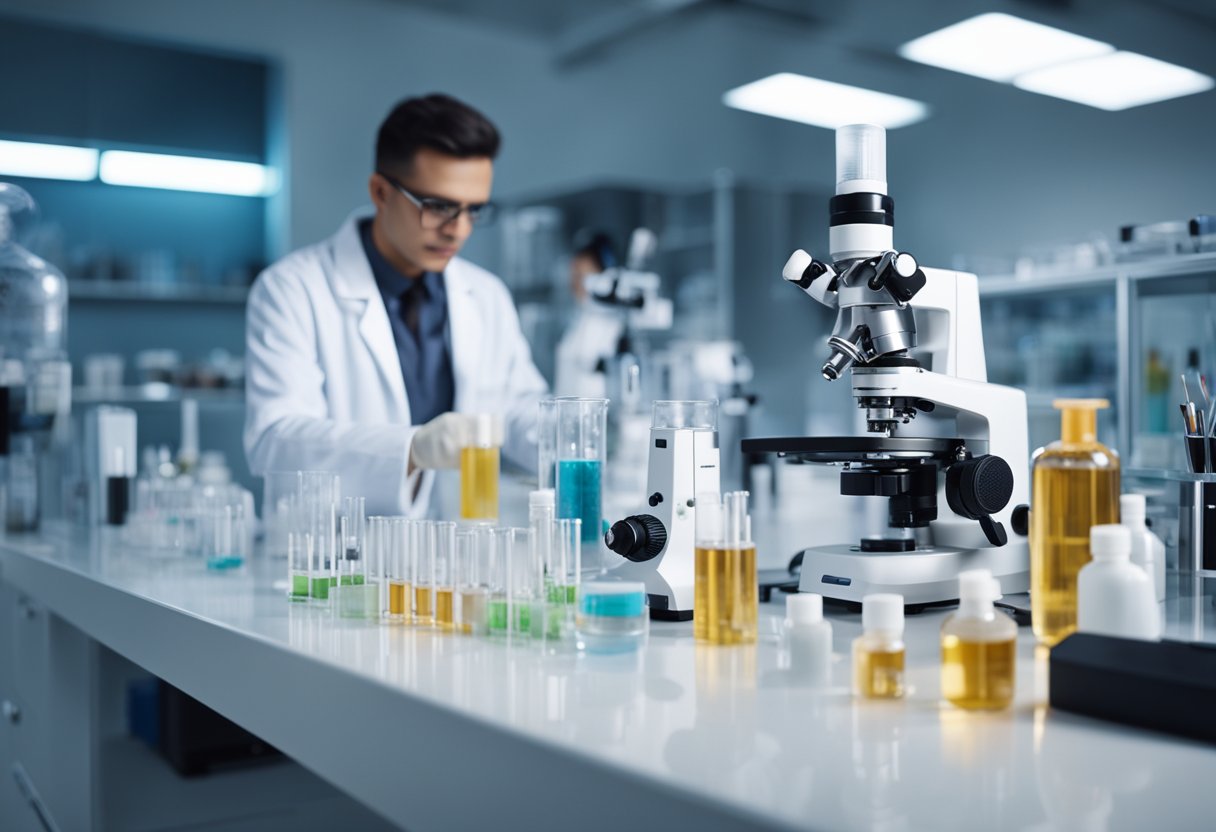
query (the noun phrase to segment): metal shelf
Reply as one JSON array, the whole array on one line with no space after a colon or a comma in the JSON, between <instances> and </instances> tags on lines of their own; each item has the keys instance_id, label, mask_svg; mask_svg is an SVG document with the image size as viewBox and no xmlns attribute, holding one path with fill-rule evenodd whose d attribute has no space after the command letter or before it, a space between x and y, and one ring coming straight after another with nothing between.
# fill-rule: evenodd
<instances>
[{"instance_id":1,"label":"metal shelf","mask_svg":"<svg viewBox=\"0 0 1216 832\"><path fill-rule=\"evenodd\" d=\"M243 388L182 388L162 383L151 383L137 386L127 386L110 390L93 390L85 388L74 388L72 395L73 404L100 404L129 405L153 403L179 403L186 399L196 400L202 405L243 405L245 398Z\"/></svg>"},{"instance_id":2,"label":"metal shelf","mask_svg":"<svg viewBox=\"0 0 1216 832\"><path fill-rule=\"evenodd\" d=\"M117 281L68 280L69 300L108 301L131 301L244 304L249 294L249 287L238 286L172 284L152 284Z\"/></svg>"},{"instance_id":3,"label":"metal shelf","mask_svg":"<svg viewBox=\"0 0 1216 832\"><path fill-rule=\"evenodd\" d=\"M981 297L991 297L1042 294L1079 289L1106 284L1114 285L1121 276L1134 281L1158 280L1216 272L1216 251L1110 264L1096 269L1072 271L1044 271L1029 277L1010 275L999 275L980 278L978 282Z\"/></svg>"}]
</instances>

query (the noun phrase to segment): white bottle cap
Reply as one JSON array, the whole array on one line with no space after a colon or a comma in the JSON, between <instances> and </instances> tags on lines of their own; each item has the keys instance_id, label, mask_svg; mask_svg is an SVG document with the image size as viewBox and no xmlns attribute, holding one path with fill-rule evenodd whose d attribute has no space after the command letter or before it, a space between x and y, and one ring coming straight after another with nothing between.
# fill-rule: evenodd
<instances>
[{"instance_id":1,"label":"white bottle cap","mask_svg":"<svg viewBox=\"0 0 1216 832\"><path fill-rule=\"evenodd\" d=\"M502 442L501 418L494 414L481 413L473 415L474 439L473 444L479 447L500 447Z\"/></svg>"},{"instance_id":2,"label":"white bottle cap","mask_svg":"<svg viewBox=\"0 0 1216 832\"><path fill-rule=\"evenodd\" d=\"M1090 548L1091 554L1095 560L1109 561L1130 560L1132 540L1130 530L1124 526L1115 524L1106 524L1092 527L1090 531Z\"/></svg>"},{"instance_id":3,"label":"white bottle cap","mask_svg":"<svg viewBox=\"0 0 1216 832\"><path fill-rule=\"evenodd\" d=\"M864 595L862 618L863 627L866 632L875 631L896 634L902 634L904 630L904 600L902 595L890 593Z\"/></svg>"},{"instance_id":4,"label":"white bottle cap","mask_svg":"<svg viewBox=\"0 0 1216 832\"><path fill-rule=\"evenodd\" d=\"M786 595L786 620L792 623L801 624L815 624L823 621L823 599L821 595L814 593L805 593L799 592Z\"/></svg>"},{"instance_id":5,"label":"white bottle cap","mask_svg":"<svg viewBox=\"0 0 1216 832\"><path fill-rule=\"evenodd\" d=\"M959 575L960 601L989 602L997 600L1001 597L999 582L994 579L989 570L983 569L962 571Z\"/></svg>"},{"instance_id":6,"label":"white bottle cap","mask_svg":"<svg viewBox=\"0 0 1216 832\"><path fill-rule=\"evenodd\" d=\"M1139 527L1145 525L1146 515L1146 497L1142 494L1125 494L1120 496L1120 517L1123 525Z\"/></svg>"},{"instance_id":7,"label":"white bottle cap","mask_svg":"<svg viewBox=\"0 0 1216 832\"><path fill-rule=\"evenodd\" d=\"M555 489L540 489L530 492L528 504L530 508L535 507L555 507Z\"/></svg>"}]
</instances>

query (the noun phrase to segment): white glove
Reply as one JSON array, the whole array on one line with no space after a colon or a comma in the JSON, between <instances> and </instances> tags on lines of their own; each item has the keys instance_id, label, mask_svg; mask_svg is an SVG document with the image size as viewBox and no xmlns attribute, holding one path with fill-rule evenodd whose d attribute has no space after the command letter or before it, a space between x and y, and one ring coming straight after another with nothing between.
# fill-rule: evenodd
<instances>
[{"instance_id":1,"label":"white glove","mask_svg":"<svg viewBox=\"0 0 1216 832\"><path fill-rule=\"evenodd\" d=\"M470 415L448 412L439 415L416 430L410 444L409 461L413 467L424 469L458 469L460 465L460 451L468 442L467 438L472 428Z\"/></svg>"}]
</instances>

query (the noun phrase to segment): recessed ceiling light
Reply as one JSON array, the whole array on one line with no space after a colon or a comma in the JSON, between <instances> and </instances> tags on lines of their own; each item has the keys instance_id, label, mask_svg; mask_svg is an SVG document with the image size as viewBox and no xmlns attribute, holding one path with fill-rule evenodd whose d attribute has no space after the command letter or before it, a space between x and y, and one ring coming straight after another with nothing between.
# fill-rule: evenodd
<instances>
[{"instance_id":1,"label":"recessed ceiling light","mask_svg":"<svg viewBox=\"0 0 1216 832\"><path fill-rule=\"evenodd\" d=\"M204 158L126 151L107 151L102 154L100 164L100 179L109 184L247 196L264 196L274 191L276 183L273 170L260 164Z\"/></svg>"},{"instance_id":2,"label":"recessed ceiling light","mask_svg":"<svg viewBox=\"0 0 1216 832\"><path fill-rule=\"evenodd\" d=\"M1113 52L1111 45L1003 13L985 13L922 36L903 45L898 51L901 56L910 60L995 81L1010 81L1022 73L1072 60Z\"/></svg>"},{"instance_id":3,"label":"recessed ceiling light","mask_svg":"<svg viewBox=\"0 0 1216 832\"><path fill-rule=\"evenodd\" d=\"M1115 111L1206 91L1213 88L1214 82L1211 77L1186 68L1135 53L1123 51L1042 69L1019 76L1013 83L1019 88L1084 104L1109 111Z\"/></svg>"},{"instance_id":4,"label":"recessed ceiling light","mask_svg":"<svg viewBox=\"0 0 1216 832\"><path fill-rule=\"evenodd\" d=\"M97 177L99 151L91 148L6 140L0 142L0 174L12 176L88 181Z\"/></svg>"},{"instance_id":5,"label":"recessed ceiling light","mask_svg":"<svg viewBox=\"0 0 1216 832\"><path fill-rule=\"evenodd\" d=\"M822 80L792 73L779 73L727 91L722 100L729 107L831 129L854 123L871 123L892 129L919 122L928 116L929 108L922 102L862 88Z\"/></svg>"}]
</instances>

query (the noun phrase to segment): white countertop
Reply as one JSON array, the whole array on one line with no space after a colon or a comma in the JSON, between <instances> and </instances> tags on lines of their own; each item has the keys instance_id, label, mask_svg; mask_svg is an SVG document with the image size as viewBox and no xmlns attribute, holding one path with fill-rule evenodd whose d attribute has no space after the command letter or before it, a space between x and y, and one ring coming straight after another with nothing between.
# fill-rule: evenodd
<instances>
[{"instance_id":1,"label":"white countertop","mask_svg":"<svg viewBox=\"0 0 1216 832\"><path fill-rule=\"evenodd\" d=\"M908 621L910 695L901 702L860 702L849 695L848 643L860 632L859 616L834 612L834 687L818 692L795 683L783 666L778 634L783 601L761 605L760 642L752 648L695 646L690 624L653 623L648 647L638 655L609 657L545 653L529 645L509 645L393 624L340 621L323 608L289 603L276 585L286 566L261 559L231 574L209 574L198 560L128 551L105 535L51 530L38 537L0 542L0 576L95 638L250 729L385 816L416 829L467 828L488 818L510 818L512 828L620 828L621 823L688 828L915 829L1210 829L1215 802L1204 785L1216 781L1216 748L1051 711L1046 706L1046 664L1025 627L1020 631L1016 703L1004 713L967 713L939 701L937 632L946 611L929 611ZM1167 602L1167 635L1216 641L1216 615L1209 589Z\"/></svg>"}]
</instances>

